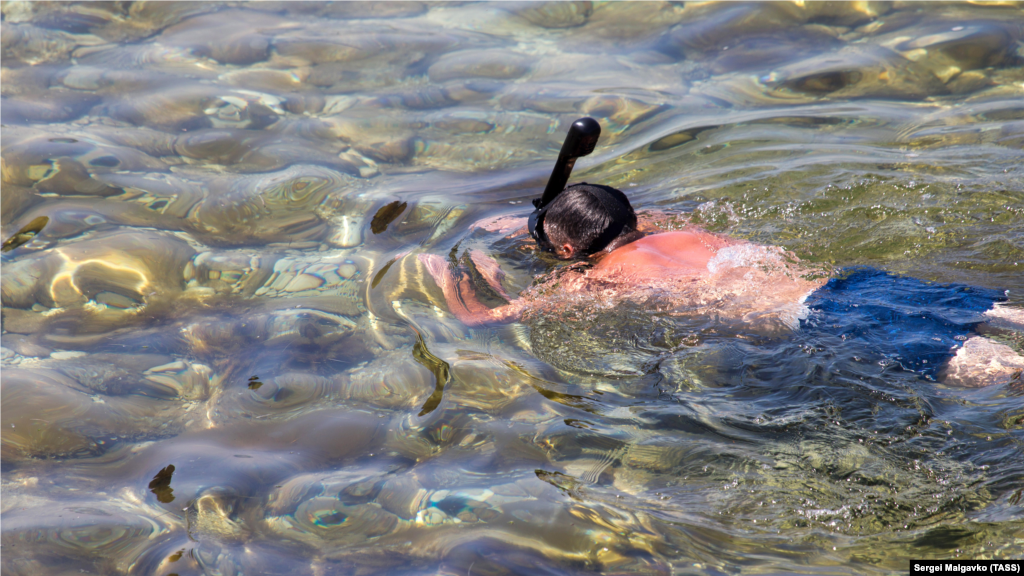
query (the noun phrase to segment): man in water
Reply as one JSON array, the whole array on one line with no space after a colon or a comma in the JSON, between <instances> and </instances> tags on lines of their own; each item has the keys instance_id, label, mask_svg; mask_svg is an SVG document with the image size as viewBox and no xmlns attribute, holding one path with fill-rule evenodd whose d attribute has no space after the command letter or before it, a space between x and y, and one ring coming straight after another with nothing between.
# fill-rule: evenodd
<instances>
[{"instance_id":1,"label":"man in water","mask_svg":"<svg viewBox=\"0 0 1024 576\"><path fill-rule=\"evenodd\" d=\"M1024 359L1009 347L976 335L976 329L982 322L1024 331L1024 311L995 305L1006 297L998 291L961 286L931 284L870 269L860 269L828 281L807 276L809 270L781 249L734 240L694 228L648 234L640 231L636 214L625 195L614 188L583 183L567 187L540 211L532 233L539 247L564 260L578 260L585 270L564 274L546 291L567 303L574 297L595 298L606 296L663 303L670 300L674 307L751 324L772 322L790 329L815 325L847 330L840 322L857 326L848 330L890 348L904 366L931 378L947 360L947 380L975 386L1021 378ZM487 284L510 303L490 309L478 300L471 279L438 255L420 254L419 259L441 289L452 314L467 325L476 326L516 321L544 302L543 289L512 299L501 285L503 274L494 259L475 251L470 256ZM916 331L920 339L907 335Z\"/></svg>"},{"instance_id":2,"label":"man in water","mask_svg":"<svg viewBox=\"0 0 1024 576\"><path fill-rule=\"evenodd\" d=\"M551 252L560 259L584 262L587 268L579 274L561 276L558 283L561 294L611 293L618 298L639 294L671 297L677 303L684 299L695 305L727 299L731 305L726 315L751 321L751 314L782 307L781 313L798 308L799 302L824 282L800 277L808 271L795 265L797 261L780 249L760 246L712 234L697 228L646 234L639 229L637 217L626 196L619 190L606 186L581 183L567 188L547 207L533 234L540 248ZM510 304L491 309L479 303L468 277L450 270L445 259L435 255L420 255L420 260L441 288L451 311L461 321L471 326L517 321L536 299L508 297L501 285L503 274L493 259L475 251L470 256L487 283ZM772 283L773 291L765 292L767 280ZM795 320L789 319L782 322L793 328ZM506 221L500 229L516 227Z\"/></svg>"}]
</instances>

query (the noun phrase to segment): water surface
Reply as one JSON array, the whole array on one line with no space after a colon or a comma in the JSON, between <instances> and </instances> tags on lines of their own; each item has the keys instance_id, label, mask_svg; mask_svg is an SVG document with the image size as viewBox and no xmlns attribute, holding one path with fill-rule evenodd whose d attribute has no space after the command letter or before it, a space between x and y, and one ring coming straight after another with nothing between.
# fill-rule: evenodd
<instances>
[{"instance_id":1,"label":"water surface","mask_svg":"<svg viewBox=\"0 0 1024 576\"><path fill-rule=\"evenodd\" d=\"M502 262L513 295L556 265L527 246L469 226L482 218L525 214L544 183L570 122L586 114L600 120L604 133L594 154L578 161L574 178L621 187L637 208L786 250L822 269L868 266L932 281L1008 290L1009 304L1024 307L1024 13L1019 3L337 3L4 3L2 27L3 567L4 574L619 574L904 573L908 558L1009 558L1023 555L1024 399L1020 382L970 389L951 387L851 343L823 340L806 331L772 334L631 308L568 307L561 316L477 330L456 321L414 255L435 252L468 267L468 250L481 249ZM1021 350L1021 334L992 329L988 335ZM480 283L484 300L503 302Z\"/></svg>"}]
</instances>

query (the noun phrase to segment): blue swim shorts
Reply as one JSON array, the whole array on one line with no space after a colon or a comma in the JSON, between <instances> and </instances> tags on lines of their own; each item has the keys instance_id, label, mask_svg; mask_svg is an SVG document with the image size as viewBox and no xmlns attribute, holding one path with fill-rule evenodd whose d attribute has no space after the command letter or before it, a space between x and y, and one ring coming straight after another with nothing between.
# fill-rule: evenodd
<instances>
[{"instance_id":1,"label":"blue swim shorts","mask_svg":"<svg viewBox=\"0 0 1024 576\"><path fill-rule=\"evenodd\" d=\"M809 296L806 302L811 311L807 319L801 322L802 327L812 332L826 332L845 341L854 340L868 353L896 362L904 369L916 372L933 381L937 372L984 320L982 314L997 302L1007 300L1004 291L953 284L931 283L870 268L849 268Z\"/></svg>"}]
</instances>

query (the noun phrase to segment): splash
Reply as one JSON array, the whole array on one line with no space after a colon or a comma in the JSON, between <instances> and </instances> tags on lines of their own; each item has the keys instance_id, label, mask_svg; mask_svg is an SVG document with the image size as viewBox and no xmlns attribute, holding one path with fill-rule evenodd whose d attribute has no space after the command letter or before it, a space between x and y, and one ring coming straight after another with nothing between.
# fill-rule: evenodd
<instances>
[{"instance_id":1,"label":"splash","mask_svg":"<svg viewBox=\"0 0 1024 576\"><path fill-rule=\"evenodd\" d=\"M603 275L583 263L564 267L543 278L520 295L525 303L523 322L530 326L533 349L543 360L573 372L594 373L606 376L640 376L649 372L662 360L683 348L699 345L707 334L731 334L747 337L781 337L796 329L809 312L804 300L823 283L827 275L821 267L805 265L784 249L729 240L707 264L707 270L653 279L622 275Z\"/></svg>"}]
</instances>

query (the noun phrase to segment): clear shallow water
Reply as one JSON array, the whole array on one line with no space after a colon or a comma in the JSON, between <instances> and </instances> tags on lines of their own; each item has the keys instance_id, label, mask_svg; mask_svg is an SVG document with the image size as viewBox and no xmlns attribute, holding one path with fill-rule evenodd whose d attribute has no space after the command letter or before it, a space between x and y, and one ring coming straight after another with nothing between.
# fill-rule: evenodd
<instances>
[{"instance_id":1,"label":"clear shallow water","mask_svg":"<svg viewBox=\"0 0 1024 576\"><path fill-rule=\"evenodd\" d=\"M1022 12L1018 5L559 4L373 5L3 4L2 239L17 237L3 256L3 564L5 573L585 573L885 573L906 571L906 558L1021 556L1021 388L955 389L858 355L856 344L827 348L801 331L784 337L625 310L581 313L573 320L470 330L451 318L435 286L407 253L430 252L460 258L476 247L501 259L512 294L551 266L529 250L468 227L482 217L523 214L542 186L570 122L587 114L603 123L597 152L578 163L575 178L622 187L637 208L685 214L713 230L789 249L815 265L868 265L921 278L1009 290L1010 304L1023 305L1024 227ZM1019 347L1020 335L995 333Z\"/></svg>"}]
</instances>

